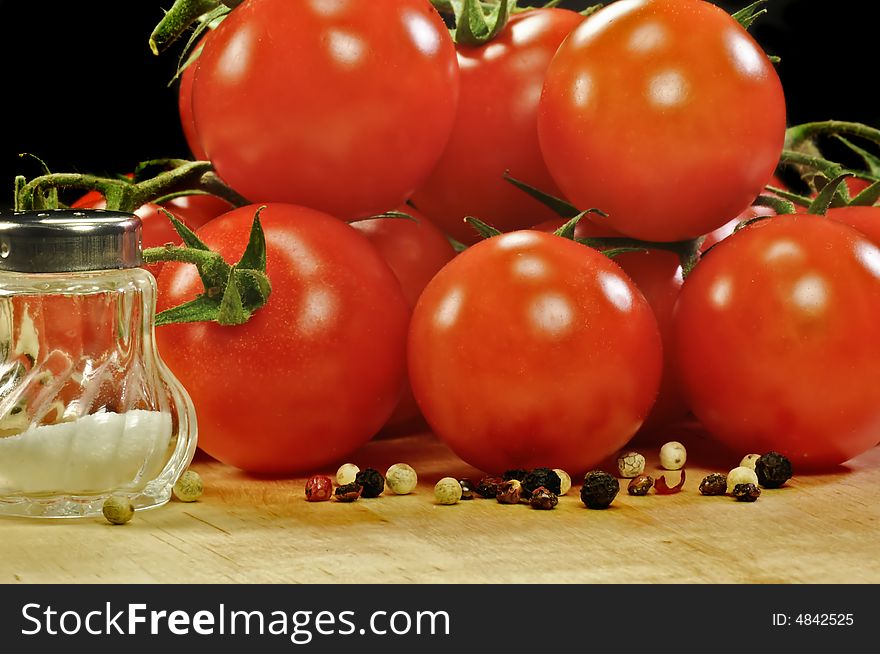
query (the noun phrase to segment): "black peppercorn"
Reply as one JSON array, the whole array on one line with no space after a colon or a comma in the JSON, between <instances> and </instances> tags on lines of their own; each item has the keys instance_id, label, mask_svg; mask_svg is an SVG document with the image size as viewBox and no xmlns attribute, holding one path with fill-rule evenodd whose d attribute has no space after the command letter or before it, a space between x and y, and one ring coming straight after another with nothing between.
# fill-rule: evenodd
<instances>
[{"instance_id":1,"label":"black peppercorn","mask_svg":"<svg viewBox=\"0 0 880 654\"><path fill-rule=\"evenodd\" d=\"M361 497L366 498L375 498L383 493L385 486L385 480L381 473L372 468L366 468L356 474L355 482L362 486L362 490Z\"/></svg>"},{"instance_id":2,"label":"black peppercorn","mask_svg":"<svg viewBox=\"0 0 880 654\"><path fill-rule=\"evenodd\" d=\"M646 496L654 484L654 480L651 476L642 474L635 477L629 482L627 490L630 495L637 496Z\"/></svg>"},{"instance_id":3,"label":"black peppercorn","mask_svg":"<svg viewBox=\"0 0 880 654\"><path fill-rule=\"evenodd\" d=\"M504 482L503 478L491 476L487 476L482 478L475 488L475 492L482 497L492 499L496 498L499 488Z\"/></svg>"},{"instance_id":4,"label":"black peppercorn","mask_svg":"<svg viewBox=\"0 0 880 654\"><path fill-rule=\"evenodd\" d=\"M761 493L761 489L751 483L746 483L744 484L738 484L734 487L732 495L739 501L748 502L753 502L757 500Z\"/></svg>"},{"instance_id":5,"label":"black peppercorn","mask_svg":"<svg viewBox=\"0 0 880 654\"><path fill-rule=\"evenodd\" d=\"M532 491L529 502L532 508L542 510L552 510L558 503L558 495L545 487L541 486Z\"/></svg>"},{"instance_id":6,"label":"black peppercorn","mask_svg":"<svg viewBox=\"0 0 880 654\"><path fill-rule=\"evenodd\" d=\"M352 502L356 500L361 496L362 490L361 485L356 482L351 483L339 486L335 489L334 494L336 500L342 502Z\"/></svg>"},{"instance_id":7,"label":"black peppercorn","mask_svg":"<svg viewBox=\"0 0 880 654\"><path fill-rule=\"evenodd\" d=\"M522 480L523 492L524 497L529 498L534 491L539 487L543 487L557 495L561 494L561 480L558 474L554 470L547 468L535 468L527 473Z\"/></svg>"},{"instance_id":8,"label":"black peppercorn","mask_svg":"<svg viewBox=\"0 0 880 654\"><path fill-rule=\"evenodd\" d=\"M725 495L727 491L727 476L720 473L711 473L704 478L701 482L699 488L700 493L705 496L712 496Z\"/></svg>"},{"instance_id":9,"label":"black peppercorn","mask_svg":"<svg viewBox=\"0 0 880 654\"><path fill-rule=\"evenodd\" d=\"M580 492L581 499L586 506L591 509L606 509L613 501L619 491L619 481L613 476L603 471L592 471L585 474L584 483Z\"/></svg>"},{"instance_id":10,"label":"black peppercorn","mask_svg":"<svg viewBox=\"0 0 880 654\"><path fill-rule=\"evenodd\" d=\"M781 454L774 452L770 452L763 455L756 461L755 470L760 485L766 488L778 488L784 485L788 479L792 478L792 466L790 460Z\"/></svg>"},{"instance_id":11,"label":"black peppercorn","mask_svg":"<svg viewBox=\"0 0 880 654\"><path fill-rule=\"evenodd\" d=\"M461 500L471 500L474 498L475 486L474 482L468 478L463 478L458 480L462 490Z\"/></svg>"},{"instance_id":12,"label":"black peppercorn","mask_svg":"<svg viewBox=\"0 0 880 654\"><path fill-rule=\"evenodd\" d=\"M528 471L524 469L511 469L504 472L502 476L504 481L515 480L522 482L528 473Z\"/></svg>"}]
</instances>

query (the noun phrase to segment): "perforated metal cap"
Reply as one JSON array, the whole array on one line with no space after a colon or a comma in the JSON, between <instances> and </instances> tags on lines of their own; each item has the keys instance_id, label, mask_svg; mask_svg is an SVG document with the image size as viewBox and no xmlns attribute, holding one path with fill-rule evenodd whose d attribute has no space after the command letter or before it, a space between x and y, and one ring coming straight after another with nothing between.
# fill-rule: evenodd
<instances>
[{"instance_id":1,"label":"perforated metal cap","mask_svg":"<svg viewBox=\"0 0 880 654\"><path fill-rule=\"evenodd\" d=\"M142 266L141 243L141 220L136 215L123 212L93 209L83 210L61 209L53 210L0 213L0 270L30 273L74 272L131 268Z\"/></svg>"}]
</instances>

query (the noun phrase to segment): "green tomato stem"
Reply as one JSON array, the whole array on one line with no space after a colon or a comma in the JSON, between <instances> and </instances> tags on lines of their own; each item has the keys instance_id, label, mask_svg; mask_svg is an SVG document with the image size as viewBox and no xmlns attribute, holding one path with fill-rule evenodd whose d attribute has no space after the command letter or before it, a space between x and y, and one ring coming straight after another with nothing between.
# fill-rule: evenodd
<instances>
[{"instance_id":1,"label":"green tomato stem","mask_svg":"<svg viewBox=\"0 0 880 654\"><path fill-rule=\"evenodd\" d=\"M844 135L860 137L880 145L880 130L860 123L830 120L830 121L812 122L794 126L786 130L786 149L793 150L803 143L818 136L829 136Z\"/></svg>"},{"instance_id":2,"label":"green tomato stem","mask_svg":"<svg viewBox=\"0 0 880 654\"><path fill-rule=\"evenodd\" d=\"M155 28L149 38L149 46L154 55L158 55L180 37L195 22L203 15L215 9L222 4L219 0L175 0L174 4Z\"/></svg>"}]
</instances>

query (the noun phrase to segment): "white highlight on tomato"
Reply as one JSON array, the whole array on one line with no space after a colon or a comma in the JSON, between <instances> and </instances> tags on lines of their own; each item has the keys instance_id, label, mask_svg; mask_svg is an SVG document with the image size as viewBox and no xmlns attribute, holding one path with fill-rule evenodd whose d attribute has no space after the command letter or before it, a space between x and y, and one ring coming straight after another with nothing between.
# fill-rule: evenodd
<instances>
[{"instance_id":1,"label":"white highlight on tomato","mask_svg":"<svg viewBox=\"0 0 880 654\"><path fill-rule=\"evenodd\" d=\"M550 21L550 16L546 14L533 14L526 20L520 20L510 25L509 29L510 33L510 40L514 46L518 46L528 43L534 42L536 38L547 29Z\"/></svg>"},{"instance_id":2,"label":"white highlight on tomato","mask_svg":"<svg viewBox=\"0 0 880 654\"><path fill-rule=\"evenodd\" d=\"M444 328L452 327L456 322L462 308L464 299L464 293L460 287L455 287L439 302L438 307L434 315L434 322L437 327Z\"/></svg>"},{"instance_id":3,"label":"white highlight on tomato","mask_svg":"<svg viewBox=\"0 0 880 654\"><path fill-rule=\"evenodd\" d=\"M225 49L221 55L218 68L222 75L225 84L234 85L247 76L251 65L251 54L254 50L252 43L255 37L253 30L247 27L242 27L231 37Z\"/></svg>"},{"instance_id":4,"label":"white highlight on tomato","mask_svg":"<svg viewBox=\"0 0 880 654\"><path fill-rule=\"evenodd\" d=\"M757 48L746 35L732 29L725 34L725 45L730 56L735 69L746 78L763 78L767 73L767 67L764 60L766 55Z\"/></svg>"},{"instance_id":5,"label":"white highlight on tomato","mask_svg":"<svg viewBox=\"0 0 880 654\"><path fill-rule=\"evenodd\" d=\"M880 278L880 249L868 241L862 240L855 245L854 250L856 256L859 262L875 277Z\"/></svg>"},{"instance_id":6,"label":"white highlight on tomato","mask_svg":"<svg viewBox=\"0 0 880 654\"><path fill-rule=\"evenodd\" d=\"M332 321L337 310L338 299L331 289L318 287L311 290L306 295L297 318L297 323L300 331L306 334L311 334L320 331L326 323Z\"/></svg>"},{"instance_id":7,"label":"white highlight on tomato","mask_svg":"<svg viewBox=\"0 0 880 654\"><path fill-rule=\"evenodd\" d=\"M823 311L827 304L828 300L828 290L824 279L818 275L807 275L800 279L794 286L792 292L792 299L799 308L808 313L819 313Z\"/></svg>"},{"instance_id":8,"label":"white highlight on tomato","mask_svg":"<svg viewBox=\"0 0 880 654\"><path fill-rule=\"evenodd\" d=\"M513 271L515 276L526 278L531 278L535 279L544 277L547 272L547 266L544 260L538 257L532 256L524 256L517 259L513 264Z\"/></svg>"},{"instance_id":9,"label":"white highlight on tomato","mask_svg":"<svg viewBox=\"0 0 880 654\"><path fill-rule=\"evenodd\" d=\"M689 86L685 77L678 70L667 70L652 77L649 82L647 92L649 101L660 107L673 107L685 103L689 94Z\"/></svg>"},{"instance_id":10,"label":"white highlight on tomato","mask_svg":"<svg viewBox=\"0 0 880 654\"><path fill-rule=\"evenodd\" d=\"M518 231L494 237L498 240L494 243L499 249L506 250L515 249L531 245L537 242L540 238L542 234L528 231Z\"/></svg>"},{"instance_id":11,"label":"white highlight on tomato","mask_svg":"<svg viewBox=\"0 0 880 654\"><path fill-rule=\"evenodd\" d=\"M628 312L632 309L633 301L633 297L630 289L626 281L619 276L612 273L602 272L597 277L604 295L609 301L614 306L623 312Z\"/></svg>"},{"instance_id":12,"label":"white highlight on tomato","mask_svg":"<svg viewBox=\"0 0 880 654\"><path fill-rule=\"evenodd\" d=\"M803 250L796 242L785 239L781 239L772 244L766 251L763 258L767 262L772 262L787 258L797 260L803 257Z\"/></svg>"},{"instance_id":13,"label":"white highlight on tomato","mask_svg":"<svg viewBox=\"0 0 880 654\"><path fill-rule=\"evenodd\" d=\"M571 36L573 44L577 47L585 45L599 36L616 21L640 7L644 4L644 0L617 0L586 19L575 31Z\"/></svg>"},{"instance_id":14,"label":"white highlight on tomato","mask_svg":"<svg viewBox=\"0 0 880 654\"><path fill-rule=\"evenodd\" d=\"M505 55L507 51L507 46L502 43L491 43L486 45L483 52L483 58L488 61L490 61L498 59Z\"/></svg>"},{"instance_id":15,"label":"white highlight on tomato","mask_svg":"<svg viewBox=\"0 0 880 654\"><path fill-rule=\"evenodd\" d=\"M529 310L530 319L535 328L552 336L558 336L568 331L573 321L574 312L568 300L561 295L553 293L547 293L537 296Z\"/></svg>"},{"instance_id":16,"label":"white highlight on tomato","mask_svg":"<svg viewBox=\"0 0 880 654\"><path fill-rule=\"evenodd\" d=\"M661 48L666 44L667 38L667 32L665 28L662 24L655 22L649 22L638 27L632 32L628 41L628 48L632 51L641 54L646 54Z\"/></svg>"},{"instance_id":17,"label":"white highlight on tomato","mask_svg":"<svg viewBox=\"0 0 880 654\"><path fill-rule=\"evenodd\" d=\"M575 106L583 108L588 106L592 97L593 81L589 73L583 72L576 78L572 92L572 100Z\"/></svg>"},{"instance_id":18,"label":"white highlight on tomato","mask_svg":"<svg viewBox=\"0 0 880 654\"><path fill-rule=\"evenodd\" d=\"M290 263L299 274L303 276L311 276L317 274L320 270L320 263L309 245L285 230L279 230L273 234L279 252L284 252Z\"/></svg>"},{"instance_id":19,"label":"white highlight on tomato","mask_svg":"<svg viewBox=\"0 0 880 654\"><path fill-rule=\"evenodd\" d=\"M317 14L330 17L344 12L352 2L352 0L309 0L312 10Z\"/></svg>"},{"instance_id":20,"label":"white highlight on tomato","mask_svg":"<svg viewBox=\"0 0 880 654\"><path fill-rule=\"evenodd\" d=\"M352 67L357 66L363 57L365 47L363 42L357 35L338 29L330 29L327 34L328 40L328 48L332 58L346 67Z\"/></svg>"},{"instance_id":21,"label":"white highlight on tomato","mask_svg":"<svg viewBox=\"0 0 880 654\"><path fill-rule=\"evenodd\" d=\"M411 36L415 45L418 50L427 56L433 56L439 51L441 46L440 33L435 25L430 22L426 16L413 12L406 12L401 16L405 27Z\"/></svg>"},{"instance_id":22,"label":"white highlight on tomato","mask_svg":"<svg viewBox=\"0 0 880 654\"><path fill-rule=\"evenodd\" d=\"M730 277L725 276L719 278L712 286L709 292L712 305L719 309L724 309L729 305L733 292L733 283Z\"/></svg>"}]
</instances>

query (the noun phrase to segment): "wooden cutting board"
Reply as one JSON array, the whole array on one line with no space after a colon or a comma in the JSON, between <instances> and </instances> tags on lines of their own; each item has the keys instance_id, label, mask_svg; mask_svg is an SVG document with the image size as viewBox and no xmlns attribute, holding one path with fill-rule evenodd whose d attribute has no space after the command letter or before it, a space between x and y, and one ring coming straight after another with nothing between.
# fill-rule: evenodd
<instances>
[{"instance_id":1,"label":"wooden cutting board","mask_svg":"<svg viewBox=\"0 0 880 654\"><path fill-rule=\"evenodd\" d=\"M480 477L429 433L373 441L349 459L362 467L373 466L383 472L393 462L408 462L418 470L421 484L412 495L362 499L350 504L305 502L302 479L269 480L253 478L201 455L192 466L203 475L207 491L198 503L172 502L161 508L140 512L125 526L112 526L99 519L36 521L0 518L0 583L535 583L880 583L880 561L877 538L880 531L880 447L828 474L796 477L780 490L765 490L757 503L741 503L726 497L701 497L698 484L709 471L725 472L737 464L696 433L682 432L679 437L688 447L687 481L681 494L632 497L623 490L608 511L588 510L580 503L578 483L553 511L537 511L526 505L508 506L481 499L440 507L433 502L433 483L444 475ZM657 446L652 444L639 448L648 458L648 473L657 475ZM679 473L667 473L674 484Z\"/></svg>"}]
</instances>

